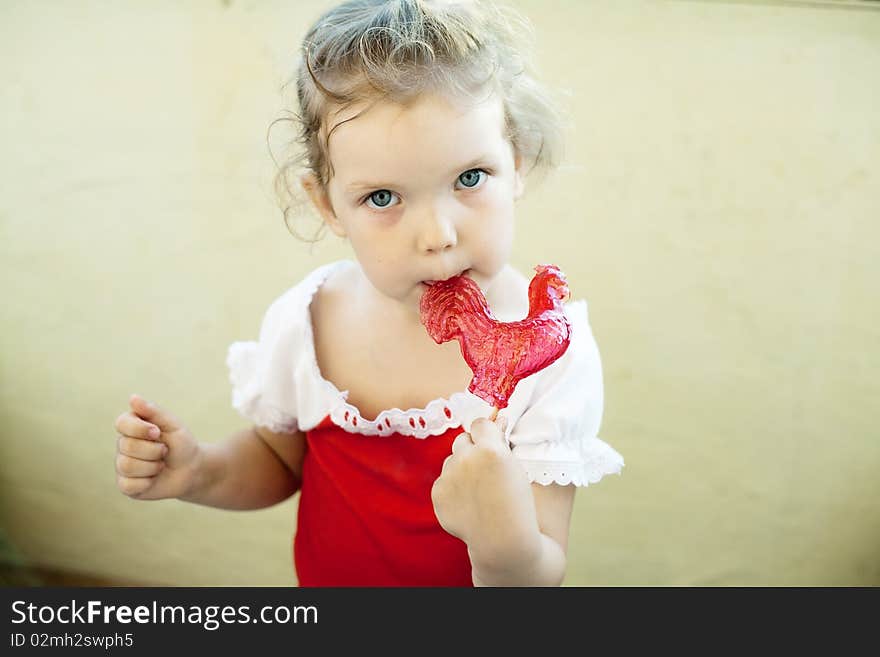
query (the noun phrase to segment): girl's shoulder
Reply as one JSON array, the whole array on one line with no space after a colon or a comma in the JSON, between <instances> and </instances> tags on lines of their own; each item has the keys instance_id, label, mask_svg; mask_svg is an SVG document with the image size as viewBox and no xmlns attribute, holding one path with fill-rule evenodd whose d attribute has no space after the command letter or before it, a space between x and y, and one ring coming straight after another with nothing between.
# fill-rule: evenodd
<instances>
[{"instance_id":1,"label":"girl's shoulder","mask_svg":"<svg viewBox=\"0 0 880 657\"><path fill-rule=\"evenodd\" d=\"M351 298L353 290L357 283L357 276L359 269L356 263L352 261L342 260L318 269L317 279L310 288L308 295L308 307L310 318L314 326L318 325L316 318L326 314L329 309L345 307Z\"/></svg>"},{"instance_id":2,"label":"girl's shoulder","mask_svg":"<svg viewBox=\"0 0 880 657\"><path fill-rule=\"evenodd\" d=\"M354 263L346 260L340 260L317 267L281 294L269 305L264 318L263 326L264 330L273 328L282 329L304 329L310 322L310 308L317 297L326 295L344 289L346 272L351 270Z\"/></svg>"},{"instance_id":3,"label":"girl's shoulder","mask_svg":"<svg viewBox=\"0 0 880 657\"><path fill-rule=\"evenodd\" d=\"M257 340L238 340L229 345L227 364L233 389L233 406L244 416L261 426L278 433L286 432L298 427L301 431L317 424L325 415L325 409L334 407L341 399L341 393L322 377L316 363L310 308L318 290L336 273L352 265L351 261L337 261L316 268L273 300L263 315Z\"/></svg>"}]
</instances>

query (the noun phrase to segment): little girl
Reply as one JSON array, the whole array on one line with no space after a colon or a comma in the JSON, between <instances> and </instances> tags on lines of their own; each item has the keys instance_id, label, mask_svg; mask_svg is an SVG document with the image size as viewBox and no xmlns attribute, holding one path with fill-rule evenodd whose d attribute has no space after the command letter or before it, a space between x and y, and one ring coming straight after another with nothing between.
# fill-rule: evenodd
<instances>
[{"instance_id":1,"label":"little girl","mask_svg":"<svg viewBox=\"0 0 880 657\"><path fill-rule=\"evenodd\" d=\"M140 500L171 498L232 510L268 507L301 492L293 554L298 580L302 586L384 586L559 585L564 579L569 525L575 490L622 468L622 457L597 437L603 406L601 364L583 300L565 306L572 328L571 344L562 359L520 383L496 423L489 422L490 406L466 390L472 375L456 342L435 345L419 321L419 302L427 283L463 274L479 284L497 318L507 322L526 316L528 279L507 264L513 240L514 209L527 169L553 164L557 154L555 117L539 85L526 71L508 15L483 2L443 0L351 0L324 14L306 35L297 80L304 170L298 179L325 226L350 243L356 260L323 265L279 297L266 312L257 341L232 343L228 356L235 408L254 424L219 443L201 443L174 415L134 394L118 421L117 485L124 494ZM293 162L278 175L283 184Z\"/></svg>"}]
</instances>

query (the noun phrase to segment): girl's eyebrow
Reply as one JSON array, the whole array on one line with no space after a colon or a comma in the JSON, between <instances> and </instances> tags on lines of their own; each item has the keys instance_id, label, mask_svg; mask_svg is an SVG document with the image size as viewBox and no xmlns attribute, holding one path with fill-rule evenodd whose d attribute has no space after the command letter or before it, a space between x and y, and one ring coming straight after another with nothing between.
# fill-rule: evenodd
<instances>
[{"instance_id":1,"label":"girl's eyebrow","mask_svg":"<svg viewBox=\"0 0 880 657\"><path fill-rule=\"evenodd\" d=\"M392 189L398 186L388 182L381 182L359 181L351 184L346 187L347 192L355 192L370 189ZM487 155L480 155L464 164L456 167L450 171L450 175L470 170L480 165L488 165L494 159Z\"/></svg>"}]
</instances>

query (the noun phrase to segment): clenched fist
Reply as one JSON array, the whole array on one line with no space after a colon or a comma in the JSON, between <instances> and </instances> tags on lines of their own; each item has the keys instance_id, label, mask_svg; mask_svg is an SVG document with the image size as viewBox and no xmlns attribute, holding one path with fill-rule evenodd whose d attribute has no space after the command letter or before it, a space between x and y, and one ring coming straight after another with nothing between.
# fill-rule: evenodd
<instances>
[{"instance_id":1,"label":"clenched fist","mask_svg":"<svg viewBox=\"0 0 880 657\"><path fill-rule=\"evenodd\" d=\"M452 453L445 461L440 475L432 487L431 496L435 514L441 526L449 533L463 540L468 546L471 557L480 556L494 565L510 563L521 559L535 550L535 542L539 536L535 503L528 478L524 470L505 443L502 427L486 419L478 419L473 422L470 433L462 433L452 443Z\"/></svg>"},{"instance_id":2,"label":"clenched fist","mask_svg":"<svg viewBox=\"0 0 880 657\"><path fill-rule=\"evenodd\" d=\"M132 395L129 400L130 410L120 415L115 422L115 428L118 432L116 461L117 487L127 496L141 500L151 500L180 497L190 490L195 480L200 452L199 444L189 430L170 414L137 395Z\"/></svg>"}]
</instances>

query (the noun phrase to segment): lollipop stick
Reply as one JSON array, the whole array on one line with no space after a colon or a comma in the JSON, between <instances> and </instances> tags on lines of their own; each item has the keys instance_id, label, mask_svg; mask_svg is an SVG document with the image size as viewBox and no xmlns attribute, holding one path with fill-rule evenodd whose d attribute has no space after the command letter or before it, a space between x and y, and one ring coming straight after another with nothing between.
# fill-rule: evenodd
<instances>
[{"instance_id":1,"label":"lollipop stick","mask_svg":"<svg viewBox=\"0 0 880 657\"><path fill-rule=\"evenodd\" d=\"M495 422L498 415L499 409L498 407L493 407L492 412L489 418L490 422Z\"/></svg>"}]
</instances>

